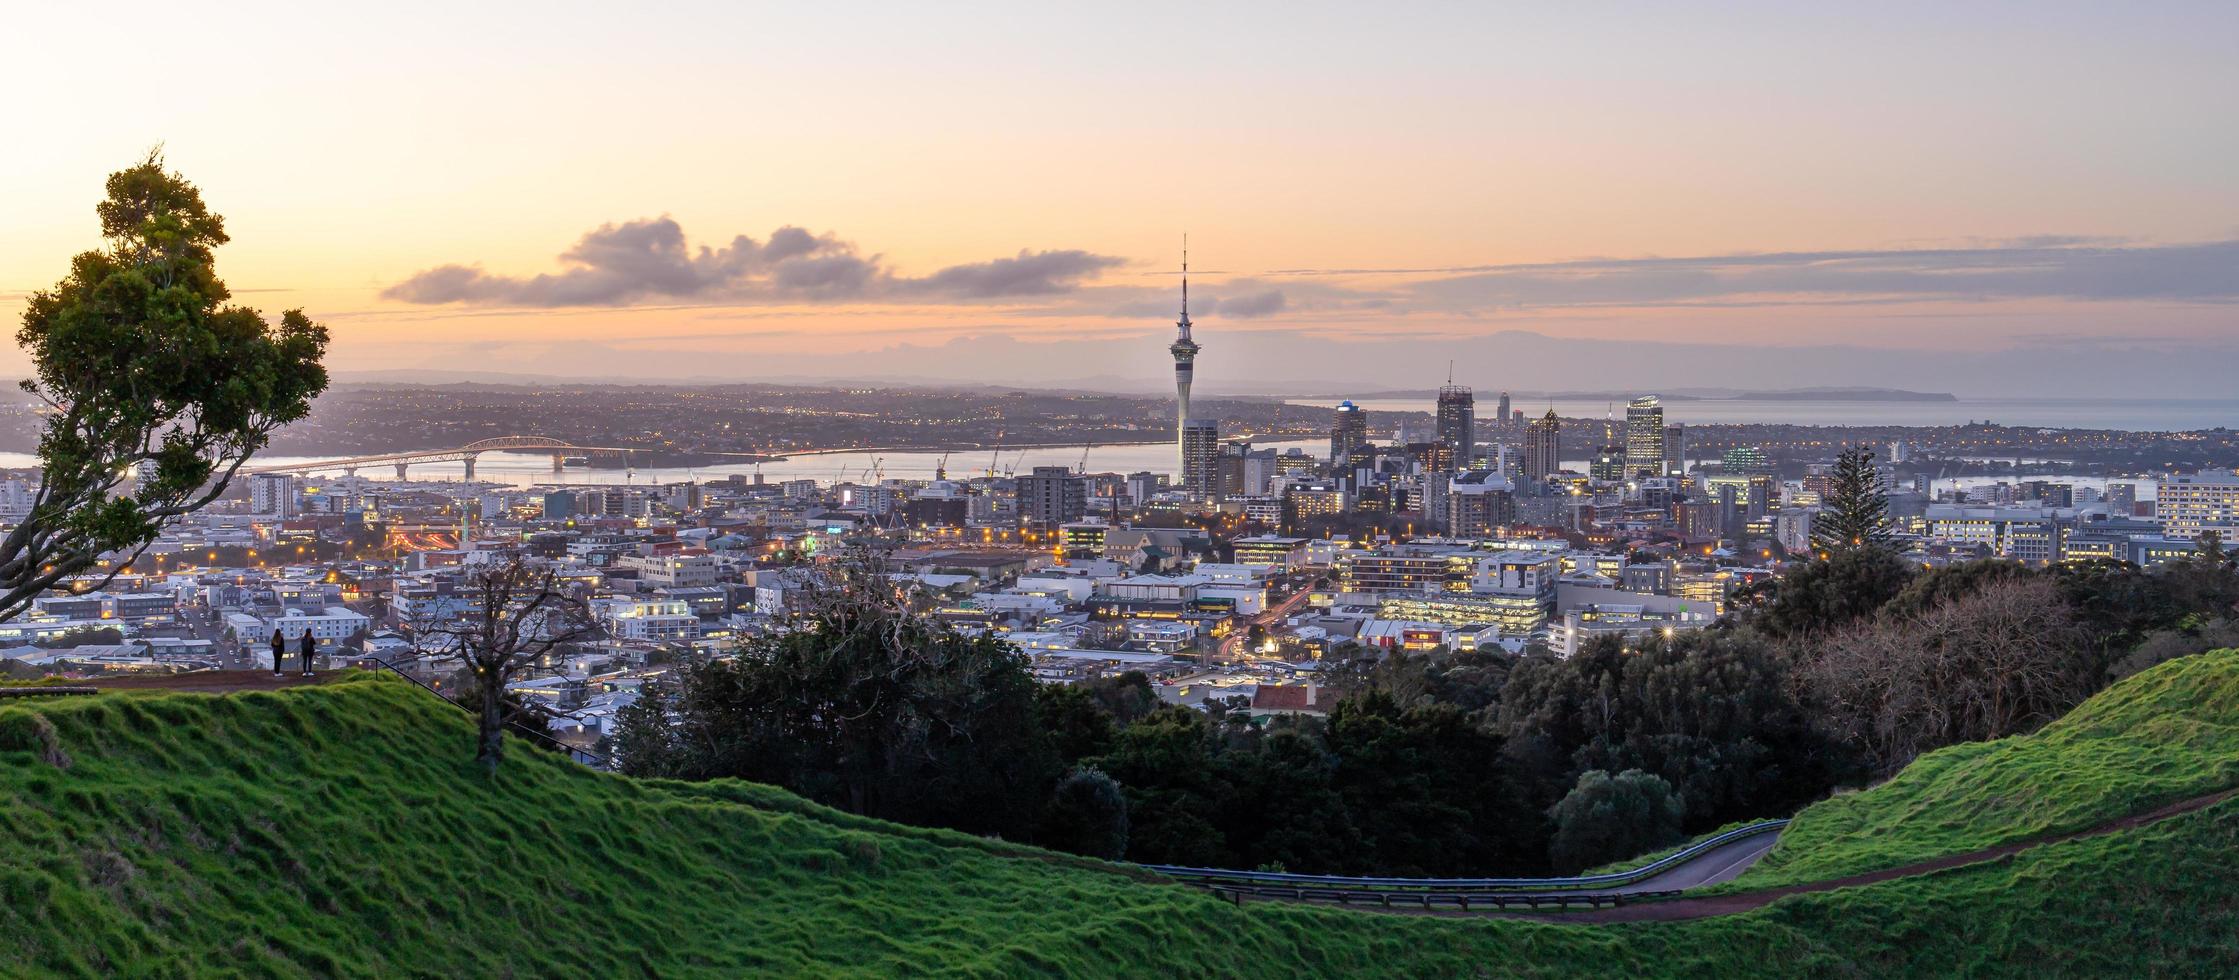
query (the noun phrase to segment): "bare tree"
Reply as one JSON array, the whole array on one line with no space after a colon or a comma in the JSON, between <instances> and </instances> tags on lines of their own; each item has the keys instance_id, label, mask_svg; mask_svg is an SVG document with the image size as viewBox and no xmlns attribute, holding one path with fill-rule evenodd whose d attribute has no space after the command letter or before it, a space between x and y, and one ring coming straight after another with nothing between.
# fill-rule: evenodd
<instances>
[{"instance_id":1,"label":"bare tree","mask_svg":"<svg viewBox=\"0 0 2239 980\"><path fill-rule=\"evenodd\" d=\"M2077 624L2054 583L2041 577L1990 582L1976 591L1913 614L1880 618L1827 636L1810 654L1803 676L1834 730L1865 750L1877 773L1892 773L1923 752L1954 743L1990 739L2029 731L2066 711L2094 692L2100 673L2088 632Z\"/></svg>"},{"instance_id":2,"label":"bare tree","mask_svg":"<svg viewBox=\"0 0 2239 980\"><path fill-rule=\"evenodd\" d=\"M415 646L422 655L440 661L459 660L473 681L468 697L478 719L477 761L493 773L502 759L504 730L521 721L527 711L505 699L506 684L565 645L596 635L597 629L582 599L565 588L554 571L516 556L476 567L464 583L471 600L458 614L412 624Z\"/></svg>"}]
</instances>

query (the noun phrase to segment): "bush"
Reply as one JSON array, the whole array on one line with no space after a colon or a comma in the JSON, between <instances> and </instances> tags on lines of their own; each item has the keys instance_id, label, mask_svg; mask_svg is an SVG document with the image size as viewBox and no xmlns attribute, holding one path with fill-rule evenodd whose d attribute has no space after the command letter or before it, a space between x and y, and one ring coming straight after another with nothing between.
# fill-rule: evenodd
<instances>
[{"instance_id":1,"label":"bush","mask_svg":"<svg viewBox=\"0 0 2239 980\"><path fill-rule=\"evenodd\" d=\"M1095 768L1079 768L1071 771L1058 783L1043 819L1039 843L1052 848L1109 860L1118 860L1126 854L1129 826L1127 799L1118 782Z\"/></svg>"},{"instance_id":2,"label":"bush","mask_svg":"<svg viewBox=\"0 0 2239 980\"><path fill-rule=\"evenodd\" d=\"M1550 846L1550 862L1559 873L1570 874L1674 844L1684 837L1680 828L1684 809L1676 793L1663 778L1632 769L1614 776L1603 770L1592 770L1581 775L1575 787L1549 811L1556 828Z\"/></svg>"}]
</instances>

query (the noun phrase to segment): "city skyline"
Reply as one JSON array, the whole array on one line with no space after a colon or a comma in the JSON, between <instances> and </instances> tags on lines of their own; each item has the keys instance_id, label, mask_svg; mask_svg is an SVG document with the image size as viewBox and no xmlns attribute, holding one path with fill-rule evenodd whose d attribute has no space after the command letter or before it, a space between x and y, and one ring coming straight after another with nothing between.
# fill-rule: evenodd
<instances>
[{"instance_id":1,"label":"city skyline","mask_svg":"<svg viewBox=\"0 0 2239 980\"><path fill-rule=\"evenodd\" d=\"M1522 388L1509 364L1655 391L1676 367L1698 384L1767 387L1870 384L1993 396L2098 383L2194 397L2218 394L2239 361L2231 310L2239 295L2239 141L2212 120L2239 110L2239 70L2219 47L2239 13L2210 4L2113 15L2089 6L1904 7L1860 15L1764 6L1709 18L1681 11L1290 12L1246 5L1110 24L1070 11L891 11L878 18L685 6L631 21L592 9L404 8L363 19L215 12L163 49L107 58L86 16L54 8L18 16L25 35L46 38L0 71L18 125L53 136L0 171L11 231L0 247L0 311L12 316L93 240L98 178L160 143L237 234L220 263L244 303L304 307L333 328L336 373L482 371L629 379L885 378L944 382L1155 378L1172 305L1174 236L1185 227L1200 240L1198 319L1223 337L1200 392L1296 383L1423 384L1450 357L1465 384ZM148 103L132 94L188 71L208 80L196 101ZM194 60L221 44L267 52L238 64Z\"/></svg>"}]
</instances>

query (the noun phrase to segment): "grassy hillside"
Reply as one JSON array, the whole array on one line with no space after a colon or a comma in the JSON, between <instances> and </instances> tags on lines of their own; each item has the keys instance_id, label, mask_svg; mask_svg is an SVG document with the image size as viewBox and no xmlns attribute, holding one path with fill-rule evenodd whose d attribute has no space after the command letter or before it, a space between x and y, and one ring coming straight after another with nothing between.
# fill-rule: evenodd
<instances>
[{"instance_id":1,"label":"grassy hillside","mask_svg":"<svg viewBox=\"0 0 2239 980\"><path fill-rule=\"evenodd\" d=\"M1923 756L1880 787L1827 800L1800 812L1773 851L1729 887L1743 889L1838 877L2050 834L2079 830L2185 798L2239 786L2239 649L2174 660L2128 678L2033 735L1949 747Z\"/></svg>"},{"instance_id":2,"label":"grassy hillside","mask_svg":"<svg viewBox=\"0 0 2239 980\"><path fill-rule=\"evenodd\" d=\"M629 781L521 749L493 783L469 762L469 730L462 714L401 683L368 677L312 688L248 695L117 694L0 707L0 975L666 975L817 974L1334 976L1373 973L1473 976L1649 975L1772 976L1821 969L1856 974L2228 973L2239 969L2239 880L2239 807L2226 805L2131 833L2049 847L2008 862L1785 902L1748 914L1672 924L1593 927L1504 920L1431 918L1257 903L1241 908L1084 859L840 815L763 786Z\"/></svg>"}]
</instances>

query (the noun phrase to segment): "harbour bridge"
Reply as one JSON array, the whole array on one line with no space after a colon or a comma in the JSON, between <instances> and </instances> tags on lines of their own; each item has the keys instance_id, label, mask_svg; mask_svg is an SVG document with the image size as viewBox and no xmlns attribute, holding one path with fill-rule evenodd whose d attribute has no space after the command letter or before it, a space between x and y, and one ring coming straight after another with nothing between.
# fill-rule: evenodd
<instances>
[{"instance_id":1,"label":"harbour bridge","mask_svg":"<svg viewBox=\"0 0 2239 980\"><path fill-rule=\"evenodd\" d=\"M244 471L250 474L302 474L339 469L352 476L362 466L394 465L398 480L406 479L409 466L426 463L463 462L465 479L474 479L476 461L481 454L488 452L551 453L555 473L561 469L567 456L594 452L623 453L638 451L625 447L583 446L543 436L505 436L480 440L459 448L371 455L249 468Z\"/></svg>"}]
</instances>

